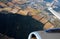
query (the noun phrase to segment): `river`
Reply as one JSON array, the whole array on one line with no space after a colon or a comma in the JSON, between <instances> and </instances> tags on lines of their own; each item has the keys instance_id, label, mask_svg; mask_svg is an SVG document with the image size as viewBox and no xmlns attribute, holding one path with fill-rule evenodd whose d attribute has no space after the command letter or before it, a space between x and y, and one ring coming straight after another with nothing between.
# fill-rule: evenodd
<instances>
[{"instance_id":1,"label":"river","mask_svg":"<svg viewBox=\"0 0 60 39\"><path fill-rule=\"evenodd\" d=\"M34 31L43 30L43 28L44 24L43 24L40 22L39 22L31 17L32 16L23 16L18 14L14 14L7 12L0 12L0 33L1 33L10 37L14 37L16 39L27 39L27 38L29 34L30 33ZM8 13L10 14L5 14Z\"/></svg>"}]
</instances>

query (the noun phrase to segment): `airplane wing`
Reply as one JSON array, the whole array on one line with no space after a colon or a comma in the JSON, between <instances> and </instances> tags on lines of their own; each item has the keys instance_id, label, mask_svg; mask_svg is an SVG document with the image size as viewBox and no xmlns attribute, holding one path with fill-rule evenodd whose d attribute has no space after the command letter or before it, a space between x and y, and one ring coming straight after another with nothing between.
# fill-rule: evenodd
<instances>
[{"instance_id":1,"label":"airplane wing","mask_svg":"<svg viewBox=\"0 0 60 39\"><path fill-rule=\"evenodd\" d=\"M48 7L48 10L59 19L60 19L60 14L54 10L53 9L52 7Z\"/></svg>"}]
</instances>

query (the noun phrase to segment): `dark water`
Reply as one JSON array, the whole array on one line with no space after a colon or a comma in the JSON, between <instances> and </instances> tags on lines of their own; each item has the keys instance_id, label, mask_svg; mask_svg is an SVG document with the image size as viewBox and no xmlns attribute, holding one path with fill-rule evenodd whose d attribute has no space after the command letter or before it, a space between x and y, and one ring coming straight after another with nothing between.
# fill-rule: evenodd
<instances>
[{"instance_id":1,"label":"dark water","mask_svg":"<svg viewBox=\"0 0 60 39\"><path fill-rule=\"evenodd\" d=\"M43 0L47 2L52 2L54 0Z\"/></svg>"},{"instance_id":2,"label":"dark water","mask_svg":"<svg viewBox=\"0 0 60 39\"><path fill-rule=\"evenodd\" d=\"M42 23L35 20L30 16L24 16L16 14L9 13L9 14L5 14L3 13L7 13L9 12L0 12L0 33L2 33L9 36L10 37L14 37L16 39L27 39L27 38L29 34L30 33L34 31L41 30L43 30L43 24Z\"/></svg>"}]
</instances>

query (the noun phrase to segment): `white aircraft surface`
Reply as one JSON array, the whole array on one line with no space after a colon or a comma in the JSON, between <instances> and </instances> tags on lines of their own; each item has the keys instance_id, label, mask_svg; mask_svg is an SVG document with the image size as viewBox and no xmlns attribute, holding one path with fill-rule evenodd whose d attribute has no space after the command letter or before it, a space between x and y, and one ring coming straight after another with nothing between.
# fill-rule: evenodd
<instances>
[{"instance_id":1,"label":"white aircraft surface","mask_svg":"<svg viewBox=\"0 0 60 39\"><path fill-rule=\"evenodd\" d=\"M60 20L60 14L54 10L53 9L52 7L49 7L48 10Z\"/></svg>"}]
</instances>

